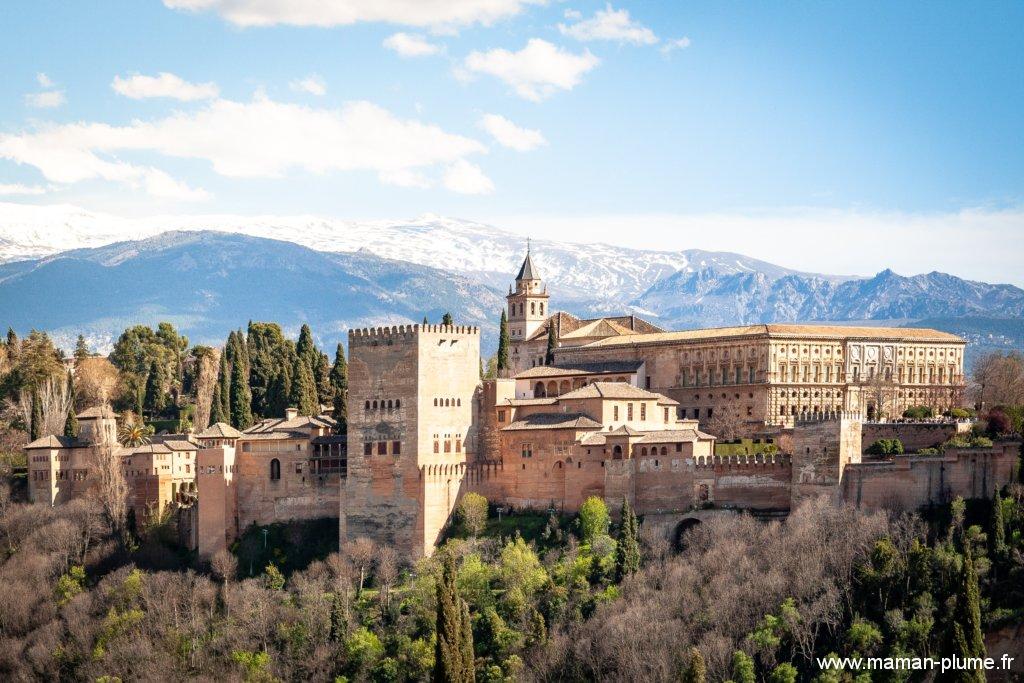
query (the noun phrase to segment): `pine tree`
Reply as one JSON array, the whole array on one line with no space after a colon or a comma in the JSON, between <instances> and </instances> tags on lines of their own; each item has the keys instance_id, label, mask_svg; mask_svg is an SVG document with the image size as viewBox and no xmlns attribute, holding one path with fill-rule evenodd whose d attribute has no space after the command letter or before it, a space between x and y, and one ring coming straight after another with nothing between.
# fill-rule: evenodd
<instances>
[{"instance_id":1,"label":"pine tree","mask_svg":"<svg viewBox=\"0 0 1024 683\"><path fill-rule=\"evenodd\" d=\"M437 583L437 606L435 660L433 676L434 683L468 683L475 680L473 645L470 617L467 604L459 595L456 582L455 558L451 552L446 552L443 561L442 577Z\"/></svg>"},{"instance_id":2,"label":"pine tree","mask_svg":"<svg viewBox=\"0 0 1024 683\"><path fill-rule=\"evenodd\" d=\"M291 390L289 396L289 405L298 409L299 414L304 416L315 415L319 412L315 384L312 374L308 366L300 358L296 358L292 369Z\"/></svg>"},{"instance_id":3,"label":"pine tree","mask_svg":"<svg viewBox=\"0 0 1024 683\"><path fill-rule=\"evenodd\" d=\"M501 316L497 356L497 368L499 376L505 376L509 367L509 342L508 321L504 309Z\"/></svg>"},{"instance_id":4,"label":"pine tree","mask_svg":"<svg viewBox=\"0 0 1024 683\"><path fill-rule=\"evenodd\" d=\"M153 360L150 366L145 387L145 394L143 403L143 407L150 410L152 414L157 415L161 413L166 407L166 396L164 389L166 383L166 379L163 367L158 361Z\"/></svg>"},{"instance_id":5,"label":"pine tree","mask_svg":"<svg viewBox=\"0 0 1024 683\"><path fill-rule=\"evenodd\" d=\"M43 413L42 404L37 390L33 387L32 394L31 416L30 425L30 441L34 441L42 437L43 421Z\"/></svg>"},{"instance_id":6,"label":"pine tree","mask_svg":"<svg viewBox=\"0 0 1024 683\"><path fill-rule=\"evenodd\" d=\"M230 412L224 408L229 401L230 395L228 384L228 368L225 348L220 357L220 364L217 381L215 385L212 400L210 422L212 424L230 422Z\"/></svg>"},{"instance_id":7,"label":"pine tree","mask_svg":"<svg viewBox=\"0 0 1024 683\"><path fill-rule=\"evenodd\" d=\"M249 388L248 375L243 358L238 358L232 366L230 384L230 411L231 423L236 429L243 430L253 425L253 417L251 407L251 393Z\"/></svg>"},{"instance_id":8,"label":"pine tree","mask_svg":"<svg viewBox=\"0 0 1024 683\"><path fill-rule=\"evenodd\" d=\"M1002 502L998 488L996 488L992 499L992 503L990 524L991 528L990 537L992 541L992 553L994 559L1001 559L1005 554L1007 549L1006 542L1005 527L1002 508Z\"/></svg>"},{"instance_id":9,"label":"pine tree","mask_svg":"<svg viewBox=\"0 0 1024 683\"><path fill-rule=\"evenodd\" d=\"M450 312L445 312L442 319L442 325L449 326L453 326L453 318Z\"/></svg>"},{"instance_id":10,"label":"pine tree","mask_svg":"<svg viewBox=\"0 0 1024 683\"><path fill-rule=\"evenodd\" d=\"M76 361L80 361L87 358L91 355L85 339L83 335L79 334L77 338L74 354Z\"/></svg>"},{"instance_id":11,"label":"pine tree","mask_svg":"<svg viewBox=\"0 0 1024 683\"><path fill-rule=\"evenodd\" d=\"M79 429L76 415L75 404L76 397L73 376L69 370L67 377L67 388L69 400L68 414L64 426L64 436L69 437L77 437Z\"/></svg>"},{"instance_id":12,"label":"pine tree","mask_svg":"<svg viewBox=\"0 0 1024 683\"><path fill-rule=\"evenodd\" d=\"M557 344L556 334L554 320L552 319L548 325L548 329L547 344L545 358L545 365L553 365L554 361L554 354Z\"/></svg>"},{"instance_id":13,"label":"pine tree","mask_svg":"<svg viewBox=\"0 0 1024 683\"><path fill-rule=\"evenodd\" d=\"M621 511L621 520L616 549L616 579L621 582L625 577L638 571L640 567L640 551L637 537L638 531L638 523L636 517L628 503L628 500L624 499Z\"/></svg>"}]
</instances>

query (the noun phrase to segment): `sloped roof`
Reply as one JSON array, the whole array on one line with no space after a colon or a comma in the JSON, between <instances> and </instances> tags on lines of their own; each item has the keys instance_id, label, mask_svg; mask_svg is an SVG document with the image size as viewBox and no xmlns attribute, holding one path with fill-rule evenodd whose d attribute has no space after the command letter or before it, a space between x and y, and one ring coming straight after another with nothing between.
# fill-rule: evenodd
<instances>
[{"instance_id":1,"label":"sloped roof","mask_svg":"<svg viewBox=\"0 0 1024 683\"><path fill-rule=\"evenodd\" d=\"M715 437L697 430L689 429L681 430L661 430L644 432L642 438L638 441L641 443L660 443L701 440L713 440Z\"/></svg>"},{"instance_id":2,"label":"sloped roof","mask_svg":"<svg viewBox=\"0 0 1024 683\"><path fill-rule=\"evenodd\" d=\"M602 425L584 413L537 413L525 417L512 423L503 430L512 431L534 429L591 429L600 430Z\"/></svg>"},{"instance_id":3,"label":"sloped roof","mask_svg":"<svg viewBox=\"0 0 1024 683\"><path fill-rule=\"evenodd\" d=\"M241 432L230 425L221 421L211 425L197 435L197 438L239 438L242 434Z\"/></svg>"},{"instance_id":4,"label":"sloped roof","mask_svg":"<svg viewBox=\"0 0 1024 683\"><path fill-rule=\"evenodd\" d=\"M166 445L161 443L156 443L154 444L146 444L132 448L129 452L122 454L124 455L147 454L151 453L164 454L168 454L173 451Z\"/></svg>"},{"instance_id":5,"label":"sloped roof","mask_svg":"<svg viewBox=\"0 0 1024 683\"><path fill-rule=\"evenodd\" d=\"M523 371L514 376L514 379L519 379L549 377L579 376L601 374L632 374L645 364L643 360L633 361L616 361L585 363L562 364L551 366L536 366Z\"/></svg>"},{"instance_id":6,"label":"sloped roof","mask_svg":"<svg viewBox=\"0 0 1024 683\"><path fill-rule=\"evenodd\" d=\"M56 449L82 447L88 445L83 442L78 441L76 438L56 435L48 435L31 442L24 447L26 449Z\"/></svg>"},{"instance_id":7,"label":"sloped roof","mask_svg":"<svg viewBox=\"0 0 1024 683\"><path fill-rule=\"evenodd\" d=\"M108 418L115 418L119 416L109 406L103 405L89 408L77 414L76 419Z\"/></svg>"},{"instance_id":8,"label":"sloped roof","mask_svg":"<svg viewBox=\"0 0 1024 683\"><path fill-rule=\"evenodd\" d=\"M192 451L200 449L201 446L186 440L166 440L161 442L171 450L174 451Z\"/></svg>"},{"instance_id":9,"label":"sloped roof","mask_svg":"<svg viewBox=\"0 0 1024 683\"><path fill-rule=\"evenodd\" d=\"M678 402L663 395L648 391L623 382L594 382L585 386L569 392L558 397L559 400L570 399L595 398L624 399L651 400L656 399L660 405L676 405Z\"/></svg>"},{"instance_id":10,"label":"sloped roof","mask_svg":"<svg viewBox=\"0 0 1024 683\"><path fill-rule=\"evenodd\" d=\"M539 271L535 268L529 250L516 277L516 280L536 280L540 279Z\"/></svg>"},{"instance_id":11,"label":"sloped roof","mask_svg":"<svg viewBox=\"0 0 1024 683\"><path fill-rule=\"evenodd\" d=\"M650 344L750 337L795 338L804 337L850 339L885 339L967 343L957 335L926 328L908 328L796 324L758 324L754 325L699 329L612 337L594 341L580 348L645 345Z\"/></svg>"},{"instance_id":12,"label":"sloped roof","mask_svg":"<svg viewBox=\"0 0 1024 683\"><path fill-rule=\"evenodd\" d=\"M571 339L595 337L606 337L637 334L636 332L612 320L602 318L587 323L576 329L561 336L560 339Z\"/></svg>"},{"instance_id":13,"label":"sloped roof","mask_svg":"<svg viewBox=\"0 0 1024 683\"><path fill-rule=\"evenodd\" d=\"M265 419L244 430L243 436L276 432L289 432L311 427L333 429L337 424L335 420L325 415L319 416L298 416L292 419L282 418L273 418Z\"/></svg>"},{"instance_id":14,"label":"sloped roof","mask_svg":"<svg viewBox=\"0 0 1024 683\"><path fill-rule=\"evenodd\" d=\"M643 433L627 425L623 425L615 429L605 433L607 435L612 435L619 436L623 435L630 436L637 436Z\"/></svg>"},{"instance_id":15,"label":"sloped roof","mask_svg":"<svg viewBox=\"0 0 1024 683\"><path fill-rule=\"evenodd\" d=\"M567 312L559 311L548 317L526 340L530 341L547 338L549 324L555 324L556 336L560 339L571 339L574 333L584 327L603 322L609 323L616 332L612 332L612 336L621 336L625 334L645 334L666 332L661 328L635 315L617 316L607 316L590 319L581 319ZM581 335L582 338L597 335Z\"/></svg>"},{"instance_id":16,"label":"sloped roof","mask_svg":"<svg viewBox=\"0 0 1024 683\"><path fill-rule=\"evenodd\" d=\"M557 398L552 397L550 398L518 399L506 399L505 402L499 405L515 407L524 406L549 405L553 405L557 403Z\"/></svg>"}]
</instances>

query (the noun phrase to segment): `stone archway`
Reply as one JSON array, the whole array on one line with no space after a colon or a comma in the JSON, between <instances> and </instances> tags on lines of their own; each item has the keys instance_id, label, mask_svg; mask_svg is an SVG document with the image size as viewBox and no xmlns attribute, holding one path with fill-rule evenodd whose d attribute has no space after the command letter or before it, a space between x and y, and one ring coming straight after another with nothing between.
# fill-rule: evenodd
<instances>
[{"instance_id":1,"label":"stone archway","mask_svg":"<svg viewBox=\"0 0 1024 683\"><path fill-rule=\"evenodd\" d=\"M691 531L702 524L700 519L693 517L687 517L680 521L675 527L673 531L671 540L673 549L677 552L685 550L688 544L688 537Z\"/></svg>"}]
</instances>

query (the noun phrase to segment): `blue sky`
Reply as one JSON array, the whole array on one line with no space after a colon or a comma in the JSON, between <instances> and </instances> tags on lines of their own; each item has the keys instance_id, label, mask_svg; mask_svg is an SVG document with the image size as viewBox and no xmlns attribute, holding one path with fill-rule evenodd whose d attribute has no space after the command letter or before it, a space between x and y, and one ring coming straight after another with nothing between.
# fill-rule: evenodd
<instances>
[{"instance_id":1,"label":"blue sky","mask_svg":"<svg viewBox=\"0 0 1024 683\"><path fill-rule=\"evenodd\" d=\"M535 236L602 240L644 247L729 249L792 266L839 272L870 272L890 265L906 273L942 269L984 279L1022 282L1020 260L1024 238L1024 3L947 3L541 2L537 0L182 0L82 3L10 0L0 7L0 201L40 204L67 203L127 216L177 213L320 214L344 218L403 218L430 213L480 220ZM843 232L845 254L829 253L833 238L796 250L776 244L783 234L815 238ZM917 240L940 237L941 249L913 249ZM979 241L995 259L965 253Z\"/></svg>"}]
</instances>

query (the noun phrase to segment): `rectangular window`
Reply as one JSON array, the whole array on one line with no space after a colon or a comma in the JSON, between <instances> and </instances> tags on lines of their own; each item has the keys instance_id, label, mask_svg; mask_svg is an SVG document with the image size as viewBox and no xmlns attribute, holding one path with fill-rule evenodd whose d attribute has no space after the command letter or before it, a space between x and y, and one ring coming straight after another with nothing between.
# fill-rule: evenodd
<instances>
[{"instance_id":1,"label":"rectangular window","mask_svg":"<svg viewBox=\"0 0 1024 683\"><path fill-rule=\"evenodd\" d=\"M641 421L647 420L646 419L646 403L641 403L640 406L640 417Z\"/></svg>"},{"instance_id":2,"label":"rectangular window","mask_svg":"<svg viewBox=\"0 0 1024 683\"><path fill-rule=\"evenodd\" d=\"M707 416L709 419L712 418L713 414L713 408L709 407L707 410Z\"/></svg>"},{"instance_id":3,"label":"rectangular window","mask_svg":"<svg viewBox=\"0 0 1024 683\"><path fill-rule=\"evenodd\" d=\"M699 419L700 415L700 409L698 408L694 408L694 413L693 415L694 419Z\"/></svg>"},{"instance_id":4,"label":"rectangular window","mask_svg":"<svg viewBox=\"0 0 1024 683\"><path fill-rule=\"evenodd\" d=\"M618 422L619 418L619 406L615 405L614 407L613 405L613 420Z\"/></svg>"},{"instance_id":5,"label":"rectangular window","mask_svg":"<svg viewBox=\"0 0 1024 683\"><path fill-rule=\"evenodd\" d=\"M676 452L681 452L682 450L682 445L681 443L677 443L676 442L675 447Z\"/></svg>"},{"instance_id":6,"label":"rectangular window","mask_svg":"<svg viewBox=\"0 0 1024 683\"><path fill-rule=\"evenodd\" d=\"M651 378L646 376L645 381L645 388L650 391L651 385Z\"/></svg>"},{"instance_id":7,"label":"rectangular window","mask_svg":"<svg viewBox=\"0 0 1024 683\"><path fill-rule=\"evenodd\" d=\"M435 454L439 453L439 448L440 448L438 440L434 440L433 445L433 451Z\"/></svg>"},{"instance_id":8,"label":"rectangular window","mask_svg":"<svg viewBox=\"0 0 1024 683\"><path fill-rule=\"evenodd\" d=\"M627 407L627 418L628 422L633 420L633 404L628 402Z\"/></svg>"},{"instance_id":9,"label":"rectangular window","mask_svg":"<svg viewBox=\"0 0 1024 683\"><path fill-rule=\"evenodd\" d=\"M392 455L401 455L401 441L392 441Z\"/></svg>"},{"instance_id":10,"label":"rectangular window","mask_svg":"<svg viewBox=\"0 0 1024 683\"><path fill-rule=\"evenodd\" d=\"M462 445L461 439L456 439L455 442L455 452L457 453L461 453L461 449Z\"/></svg>"},{"instance_id":11,"label":"rectangular window","mask_svg":"<svg viewBox=\"0 0 1024 683\"><path fill-rule=\"evenodd\" d=\"M371 442L365 442L364 445L364 455L368 456L372 455L372 450L373 446Z\"/></svg>"},{"instance_id":12,"label":"rectangular window","mask_svg":"<svg viewBox=\"0 0 1024 683\"><path fill-rule=\"evenodd\" d=\"M752 406L747 406L747 415L748 417L752 416L753 412L753 410Z\"/></svg>"},{"instance_id":13,"label":"rectangular window","mask_svg":"<svg viewBox=\"0 0 1024 683\"><path fill-rule=\"evenodd\" d=\"M669 409L670 408L666 407L662 410L664 411L664 415L663 419L666 424L669 420Z\"/></svg>"},{"instance_id":14,"label":"rectangular window","mask_svg":"<svg viewBox=\"0 0 1024 683\"><path fill-rule=\"evenodd\" d=\"M450 453L451 451L451 440L446 439L444 442L444 452L446 453Z\"/></svg>"},{"instance_id":15,"label":"rectangular window","mask_svg":"<svg viewBox=\"0 0 1024 683\"><path fill-rule=\"evenodd\" d=\"M377 443L377 455L387 455L387 441L382 441Z\"/></svg>"},{"instance_id":16,"label":"rectangular window","mask_svg":"<svg viewBox=\"0 0 1024 683\"><path fill-rule=\"evenodd\" d=\"M299 462L295 462L295 473L299 475L303 474L303 463Z\"/></svg>"},{"instance_id":17,"label":"rectangular window","mask_svg":"<svg viewBox=\"0 0 1024 683\"><path fill-rule=\"evenodd\" d=\"M523 443L521 446L521 454L523 458L532 458L532 443Z\"/></svg>"},{"instance_id":18,"label":"rectangular window","mask_svg":"<svg viewBox=\"0 0 1024 683\"><path fill-rule=\"evenodd\" d=\"M504 422L505 420L505 411L503 410L499 410L497 414L497 421L500 422Z\"/></svg>"}]
</instances>

